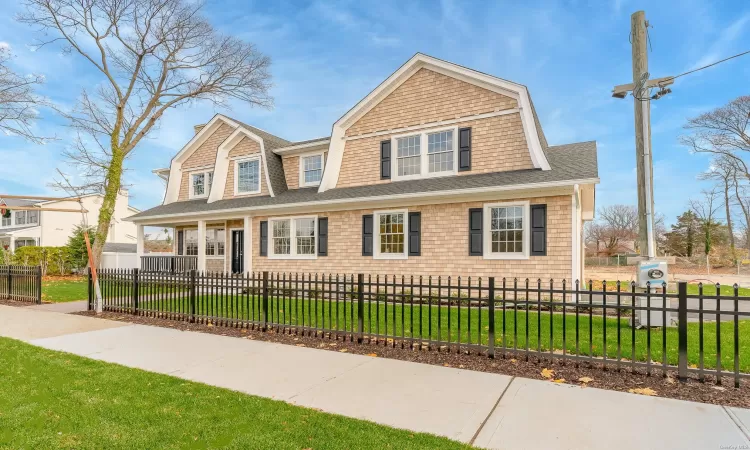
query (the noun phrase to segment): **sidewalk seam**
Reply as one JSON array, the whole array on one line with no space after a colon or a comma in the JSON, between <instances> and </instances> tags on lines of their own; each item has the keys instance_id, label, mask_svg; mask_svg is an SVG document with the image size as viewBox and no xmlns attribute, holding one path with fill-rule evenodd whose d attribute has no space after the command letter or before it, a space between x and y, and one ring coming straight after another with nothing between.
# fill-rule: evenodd
<instances>
[{"instance_id":1,"label":"sidewalk seam","mask_svg":"<svg viewBox=\"0 0 750 450\"><path fill-rule=\"evenodd\" d=\"M340 373L336 374L309 387L308 388L296 393L288 398L287 401L290 402L295 398L307 393L329 382L365 365L374 362L368 360L347 369ZM314 350L319 350L318 348Z\"/></svg>"},{"instance_id":2,"label":"sidewalk seam","mask_svg":"<svg viewBox=\"0 0 750 450\"><path fill-rule=\"evenodd\" d=\"M742 423L728 407L722 405L721 408L740 431L745 438L747 442L750 442L750 434L748 434L748 431Z\"/></svg>"},{"instance_id":3,"label":"sidewalk seam","mask_svg":"<svg viewBox=\"0 0 750 450\"><path fill-rule=\"evenodd\" d=\"M504 389L497 400L495 404L481 424L471 439L468 444L472 446L489 419L495 411L501 400L504 396L508 389L515 379L517 377L513 376Z\"/></svg>"}]
</instances>

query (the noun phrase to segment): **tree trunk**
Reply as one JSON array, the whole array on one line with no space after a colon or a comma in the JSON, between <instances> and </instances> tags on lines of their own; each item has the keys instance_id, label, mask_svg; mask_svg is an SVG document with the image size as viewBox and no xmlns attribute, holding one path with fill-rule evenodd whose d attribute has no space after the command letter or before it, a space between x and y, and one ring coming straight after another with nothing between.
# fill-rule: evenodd
<instances>
[{"instance_id":1,"label":"tree trunk","mask_svg":"<svg viewBox=\"0 0 750 450\"><path fill-rule=\"evenodd\" d=\"M124 154L119 148L113 145L112 150L112 158L111 163L108 168L105 180L105 189L104 198L99 213L94 245L92 250L94 266L97 267L105 244L107 239L117 199L121 186L121 180L123 168Z\"/></svg>"},{"instance_id":2,"label":"tree trunk","mask_svg":"<svg viewBox=\"0 0 750 450\"><path fill-rule=\"evenodd\" d=\"M729 197L729 184L725 182L724 187L724 200L726 212L727 225L729 236L729 240L733 263L736 263L737 258L735 252L735 241L733 232L733 228L731 216Z\"/></svg>"}]
</instances>

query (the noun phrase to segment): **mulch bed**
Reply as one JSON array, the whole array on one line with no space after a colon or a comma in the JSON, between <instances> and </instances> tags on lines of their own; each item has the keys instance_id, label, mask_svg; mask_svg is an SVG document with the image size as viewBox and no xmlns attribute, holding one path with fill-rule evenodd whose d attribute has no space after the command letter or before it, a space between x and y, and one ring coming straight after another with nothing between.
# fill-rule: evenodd
<instances>
[{"instance_id":1,"label":"mulch bed","mask_svg":"<svg viewBox=\"0 0 750 450\"><path fill-rule=\"evenodd\" d=\"M0 299L0 305L10 306L23 307L38 305L38 304L33 302L19 301L7 299Z\"/></svg>"},{"instance_id":2,"label":"mulch bed","mask_svg":"<svg viewBox=\"0 0 750 450\"><path fill-rule=\"evenodd\" d=\"M105 312L97 317L131 323L164 327L187 331L192 331L334 351L395 359L407 361L536 379L544 379L555 382L627 392L632 389L642 390L658 396L725 406L750 407L750 384L743 379L740 388L734 388L732 379L724 377L722 386L715 385L715 377L706 376L704 383L691 376L685 383L677 381L675 372L668 372L666 378L658 368L649 377L644 370L638 369L632 374L629 367L618 370L611 366L604 370L601 364L583 362L577 367L573 361L558 361L550 362L548 358L539 359L532 355L529 361L525 361L525 355L508 355L504 357L497 351L495 360L473 351L438 348L415 345L415 349L401 347L401 343L397 339L395 349L392 340L359 344L340 337L326 335L322 338L311 335L272 331L263 332L257 329L217 326L111 312ZM93 316L93 311L74 314ZM552 370L552 374L546 371L547 378L541 374L544 369ZM587 382L578 381L587 378L591 380Z\"/></svg>"}]
</instances>

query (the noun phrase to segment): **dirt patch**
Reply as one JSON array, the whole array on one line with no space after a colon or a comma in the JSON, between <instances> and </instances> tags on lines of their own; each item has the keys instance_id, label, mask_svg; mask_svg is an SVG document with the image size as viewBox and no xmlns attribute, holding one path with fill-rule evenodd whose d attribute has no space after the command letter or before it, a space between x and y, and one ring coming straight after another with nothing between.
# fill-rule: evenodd
<instances>
[{"instance_id":1,"label":"dirt patch","mask_svg":"<svg viewBox=\"0 0 750 450\"><path fill-rule=\"evenodd\" d=\"M0 305L11 306L20 307L24 307L36 305L38 304L33 302L19 301L7 299L0 299Z\"/></svg>"},{"instance_id":2,"label":"dirt patch","mask_svg":"<svg viewBox=\"0 0 750 450\"><path fill-rule=\"evenodd\" d=\"M654 369L650 376L638 367L633 373L629 367L618 370L612 367L603 368L601 364L583 362L578 365L571 361L553 361L530 354L528 362L525 355L503 355L498 349L494 360L483 354L463 348L429 346L419 342L411 343L391 340L376 339L359 344L347 337L326 333L302 332L271 330L264 332L256 327L216 326L209 324L197 324L160 318L106 312L98 316L105 319L234 337L372 356L486 372L496 373L569 384L627 392L631 390L650 393L657 396L728 406L750 407L750 384L743 380L740 388L734 388L732 379L724 377L722 385L715 385L715 377L707 376L703 382L692 376L685 382L678 382L676 373L669 371L664 375L660 369ZM88 311L76 314L92 316L93 312Z\"/></svg>"}]
</instances>

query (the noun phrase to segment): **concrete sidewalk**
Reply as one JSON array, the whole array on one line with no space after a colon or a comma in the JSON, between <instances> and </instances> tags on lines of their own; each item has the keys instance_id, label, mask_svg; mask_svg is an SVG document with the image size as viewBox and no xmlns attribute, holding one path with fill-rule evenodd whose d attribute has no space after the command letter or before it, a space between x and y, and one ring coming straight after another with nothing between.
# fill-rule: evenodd
<instances>
[{"instance_id":1,"label":"concrete sidewalk","mask_svg":"<svg viewBox=\"0 0 750 450\"><path fill-rule=\"evenodd\" d=\"M616 392L485 373L192 332L106 321L91 318L0 306L0 334L23 339L39 346L227 388L401 428L432 433L487 448L623 448L719 448L724 445L740 447L749 445L750 410L731 408ZM57 330L41 336L40 329Z\"/></svg>"}]
</instances>

